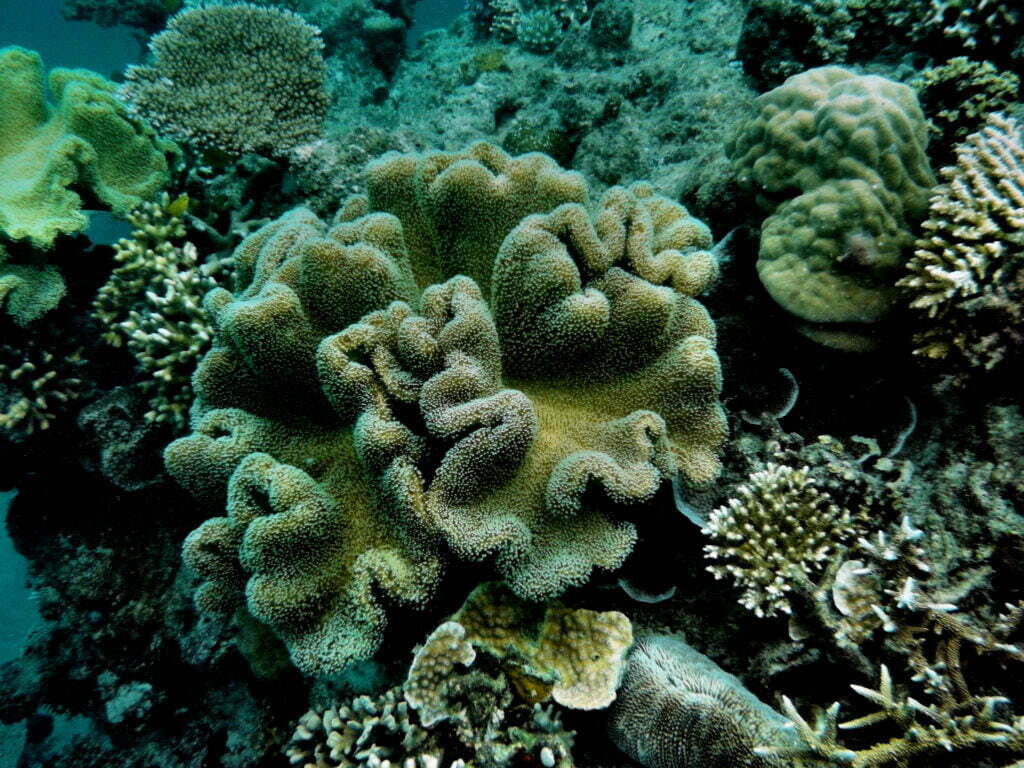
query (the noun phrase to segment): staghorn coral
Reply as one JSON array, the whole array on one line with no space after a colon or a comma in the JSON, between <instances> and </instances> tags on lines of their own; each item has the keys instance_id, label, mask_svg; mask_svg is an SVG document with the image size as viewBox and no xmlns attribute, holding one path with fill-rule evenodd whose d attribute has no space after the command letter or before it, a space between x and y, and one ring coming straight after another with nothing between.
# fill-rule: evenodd
<instances>
[{"instance_id":1,"label":"staghorn coral","mask_svg":"<svg viewBox=\"0 0 1024 768\"><path fill-rule=\"evenodd\" d=\"M284 156L295 146L319 137L329 101L323 87L326 74L319 31L293 12L243 3L182 11L171 19L166 30L152 39L153 64L128 67L122 93L134 111L145 116L162 131L203 148L215 148L231 153L255 152Z\"/></svg>"},{"instance_id":2,"label":"staghorn coral","mask_svg":"<svg viewBox=\"0 0 1024 768\"><path fill-rule=\"evenodd\" d=\"M95 317L108 329L102 338L114 346L125 346L137 360L139 370L148 377L139 385L148 395L151 409L145 415L150 421L169 422L179 428L185 426L193 395L190 380L196 364L209 348L213 334L212 324L202 307L202 297L219 284L218 280L201 264L194 245L187 242L178 246L186 231L181 218L188 204L187 196L171 200L165 192L159 203L145 203L126 217L136 227L130 239L122 239L115 245L115 259L121 264L100 289L93 303ZM222 272L226 265L215 262L216 272Z\"/></svg>"},{"instance_id":3,"label":"staghorn coral","mask_svg":"<svg viewBox=\"0 0 1024 768\"><path fill-rule=\"evenodd\" d=\"M626 616L616 611L604 612L569 608L557 601L544 606L525 602L500 583L489 583L476 588L452 619L465 629L467 642L490 653L513 670L508 672L517 690L531 690L533 700L544 700L549 695L563 707L588 710L606 708L613 700L623 671L625 656L633 641L631 624Z\"/></svg>"},{"instance_id":4,"label":"staghorn coral","mask_svg":"<svg viewBox=\"0 0 1024 768\"><path fill-rule=\"evenodd\" d=\"M87 223L80 192L86 192L117 214L123 214L143 200L153 197L169 180L168 154L177 152L175 145L158 138L150 127L132 117L114 95L114 83L86 70L52 69L47 80L55 104L47 104L43 65L37 53L18 47L0 48L0 179L0 234L14 240L25 239L38 248L48 248L59 235L82 231Z\"/></svg>"},{"instance_id":5,"label":"staghorn coral","mask_svg":"<svg viewBox=\"0 0 1024 768\"><path fill-rule=\"evenodd\" d=\"M916 355L942 360L957 381L964 381L972 371L990 370L1019 355L1024 327L1024 315L1021 310L1024 295L1024 162L1024 130L1016 120L992 114L985 127L956 149L957 165L943 170L943 181L930 201L930 213L907 268L909 273L897 282L905 291L910 307L923 313L924 328L916 336Z\"/></svg>"},{"instance_id":6,"label":"staghorn coral","mask_svg":"<svg viewBox=\"0 0 1024 768\"><path fill-rule=\"evenodd\" d=\"M794 740L783 730L787 720L748 691L740 681L677 637L668 635L642 636L631 653L619 696L609 712L608 731L613 742L628 756L648 768L679 768L684 765L705 768L767 768L780 765L772 758L755 755L754 748L763 744L788 745Z\"/></svg>"},{"instance_id":7,"label":"staghorn coral","mask_svg":"<svg viewBox=\"0 0 1024 768\"><path fill-rule=\"evenodd\" d=\"M30 342L25 348L16 349L6 345L0 347L0 427L10 439L18 441L49 428L66 404L81 397L85 393L86 383L78 374L84 363L80 349L63 356L41 349Z\"/></svg>"},{"instance_id":8,"label":"staghorn coral","mask_svg":"<svg viewBox=\"0 0 1024 768\"><path fill-rule=\"evenodd\" d=\"M777 303L802 320L820 324L869 324L882 320L894 305L896 295L892 285L910 241L909 230L925 211L928 191L934 182L926 155L927 126L911 88L877 76L859 76L839 67L820 67L790 78L781 86L757 98L758 115L742 125L727 147L741 186L754 193L759 204L771 213L764 226L757 269L762 283Z\"/></svg>"},{"instance_id":9,"label":"staghorn coral","mask_svg":"<svg viewBox=\"0 0 1024 768\"><path fill-rule=\"evenodd\" d=\"M218 328L218 340L197 369L193 432L166 451L167 469L185 488L208 503L227 505L228 516L209 520L186 541L185 559L205 580L196 597L203 608L230 608L243 603L284 638L299 668L311 673L334 670L371 654L380 640L387 603L425 604L440 576L440 543L461 559L490 560L519 596L544 600L586 580L594 568L617 568L636 538L633 523L609 511L646 501L676 472L698 484L714 477L724 429L713 324L694 298L716 274L706 227L644 185L612 189L591 209L583 180L538 154L512 158L484 143L463 153L387 156L368 168L368 197L351 198L330 230L308 211L296 210L249 237L236 252L237 295L215 290L205 300Z\"/></svg>"},{"instance_id":10,"label":"staghorn coral","mask_svg":"<svg viewBox=\"0 0 1024 768\"><path fill-rule=\"evenodd\" d=\"M1011 71L1000 70L988 61L977 61L964 56L951 58L942 65L927 68L910 84L916 91L923 110L930 120L935 143L942 150L948 148L951 154L953 145L962 141L983 126L989 114L1004 110L1016 101L1020 92L1020 78Z\"/></svg>"},{"instance_id":11,"label":"staghorn coral","mask_svg":"<svg viewBox=\"0 0 1024 768\"><path fill-rule=\"evenodd\" d=\"M754 473L736 491L738 496L712 513L703 532L714 542L705 546L706 558L716 561L707 568L718 579L730 577L744 590L739 602L760 617L792 612L788 594L799 582L820 572L830 557L854 539L865 510L852 511L840 506L818 488L807 467L799 469L768 463L765 469Z\"/></svg>"}]
</instances>

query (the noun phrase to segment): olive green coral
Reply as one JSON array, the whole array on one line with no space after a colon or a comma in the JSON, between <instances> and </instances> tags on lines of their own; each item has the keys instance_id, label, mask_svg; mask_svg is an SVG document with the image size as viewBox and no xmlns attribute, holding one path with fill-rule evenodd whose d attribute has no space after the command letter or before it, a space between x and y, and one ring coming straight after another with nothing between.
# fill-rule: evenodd
<instances>
[{"instance_id":1,"label":"olive green coral","mask_svg":"<svg viewBox=\"0 0 1024 768\"><path fill-rule=\"evenodd\" d=\"M760 279L773 298L793 315L813 323L874 323L890 312L896 297L891 285L905 258L903 249L911 243L910 228L925 212L928 193L934 181L924 150L927 143L927 124L910 87L876 76L859 76L839 67L820 67L792 77L757 100L758 115L743 125L727 146L741 185L755 193L759 204L772 214L765 223L758 265Z\"/></svg>"},{"instance_id":2,"label":"olive green coral","mask_svg":"<svg viewBox=\"0 0 1024 768\"><path fill-rule=\"evenodd\" d=\"M0 233L12 239L27 239L36 247L48 247L58 235L81 231L87 224L79 191L85 190L120 215L157 193L169 180L167 153L177 151L173 145L158 138L150 128L132 117L115 96L115 84L87 70L52 69L47 82L55 104L47 104L43 65L38 54L19 47L0 48Z\"/></svg>"},{"instance_id":3,"label":"olive green coral","mask_svg":"<svg viewBox=\"0 0 1024 768\"><path fill-rule=\"evenodd\" d=\"M0 243L0 304L18 325L25 326L58 305L66 292L66 285L59 271L51 265L39 262L38 258L32 257L28 263L17 263L11 259L6 249Z\"/></svg>"},{"instance_id":4,"label":"olive green coral","mask_svg":"<svg viewBox=\"0 0 1024 768\"><path fill-rule=\"evenodd\" d=\"M186 545L186 557L208 581L200 593L202 603L241 602L245 579L248 607L285 637L299 666L308 671L332 670L371 653L382 632L383 610L377 596L422 604L438 579L441 544L463 559L490 559L518 596L549 598L587 579L594 568L618 568L636 537L634 524L612 509L647 501L677 471L696 483L713 479L725 430L713 323L694 297L716 274L707 228L643 185L612 189L592 208L582 178L538 154L513 158L484 143L463 153L387 156L368 168L368 196L348 200L330 230L308 211L296 210L247 238L236 253L237 295L219 289L206 297L219 337L197 371L194 434L170 445L166 455L170 473L198 497L229 507L229 516L204 523ZM253 473L297 492L267 497L246 491ZM296 600L300 621L282 610ZM277 515L245 511L255 502ZM276 560L270 572L255 549ZM283 609L267 612L265 599Z\"/></svg>"}]
</instances>

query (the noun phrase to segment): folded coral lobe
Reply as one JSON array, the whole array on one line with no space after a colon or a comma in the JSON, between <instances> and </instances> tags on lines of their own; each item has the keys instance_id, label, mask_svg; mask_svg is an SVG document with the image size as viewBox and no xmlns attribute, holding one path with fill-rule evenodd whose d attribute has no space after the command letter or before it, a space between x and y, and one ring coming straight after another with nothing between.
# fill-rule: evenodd
<instances>
[{"instance_id":1,"label":"folded coral lobe","mask_svg":"<svg viewBox=\"0 0 1024 768\"><path fill-rule=\"evenodd\" d=\"M594 568L616 569L632 548L637 533L629 517L678 471L696 484L713 480L726 423L718 400L721 382L711 319L694 298L716 275L707 227L644 185L612 189L593 207L581 177L536 154L513 158L487 144L464 152L385 156L368 168L368 198L346 202L331 229L300 209L269 225L240 246L238 293L210 295L220 329L218 342L197 373L196 433L169 446L166 463L174 476L198 495L228 504L228 518L245 531L236 549L220 522L210 528L218 546L200 551L203 527L190 538L185 556L205 580L244 595L250 611L273 626L306 671L323 672L370 653L382 630L387 601L423 603L440 573L442 555L489 561L519 596L543 600L587 579ZM265 462L302 492L260 496L258 514L232 495ZM231 562L210 567L211 551ZM295 524L270 523L265 516L283 516ZM257 542L274 530L273 547ZM250 554L273 551L272 562Z\"/></svg>"}]
</instances>

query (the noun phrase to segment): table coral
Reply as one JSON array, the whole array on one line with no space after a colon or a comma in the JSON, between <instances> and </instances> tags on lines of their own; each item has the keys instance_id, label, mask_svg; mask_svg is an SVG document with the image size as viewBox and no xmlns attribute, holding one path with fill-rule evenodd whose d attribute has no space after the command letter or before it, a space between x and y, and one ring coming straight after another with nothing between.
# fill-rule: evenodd
<instances>
[{"instance_id":1,"label":"table coral","mask_svg":"<svg viewBox=\"0 0 1024 768\"><path fill-rule=\"evenodd\" d=\"M185 558L206 580L197 597L204 607L246 604L286 640L299 667L309 673L335 670L372 654L383 632L386 602L425 603L440 576L440 544L462 559L490 560L520 597L547 599L587 580L593 568L618 568L636 540L635 524L613 510L647 501L678 471L691 482L708 483L719 470L716 453L725 436L713 323L694 297L716 274L707 228L644 185L612 189L592 208L582 178L538 154L512 158L484 143L465 152L386 156L368 168L368 196L349 199L330 229L305 209L295 210L246 239L236 253L237 294L218 289L206 296L219 336L197 371L193 434L170 445L165 457L170 474L199 498L228 507L228 516L207 521L186 542Z\"/></svg>"},{"instance_id":2,"label":"table coral","mask_svg":"<svg viewBox=\"0 0 1024 768\"><path fill-rule=\"evenodd\" d=\"M49 247L58 235L79 232L87 223L78 191L87 191L117 214L123 214L143 200L153 197L169 180L167 154L176 151L175 146L156 137L152 129L132 117L115 96L115 84L87 70L52 69L47 82L55 104L47 104L43 65L38 54L20 47L0 48L0 233L12 239L28 239L35 247Z\"/></svg>"},{"instance_id":3,"label":"table coral","mask_svg":"<svg viewBox=\"0 0 1024 768\"><path fill-rule=\"evenodd\" d=\"M915 355L942 360L960 381L971 372L993 369L1018 356L1024 333L1024 315L1021 310L1024 284L1024 130L1016 120L993 114L983 129L956 148L957 164L943 170L944 183L937 188L930 204L930 214L904 276L898 283L905 291L911 308L922 312L925 327L917 334Z\"/></svg>"},{"instance_id":4,"label":"table coral","mask_svg":"<svg viewBox=\"0 0 1024 768\"><path fill-rule=\"evenodd\" d=\"M924 213L933 179L924 149L927 143L927 125L913 92L907 86L876 76L858 76L840 67L820 67L793 77L757 99L758 114L740 128L727 147L741 185L755 193L760 205L773 214L765 221L757 271L768 293L789 312L811 323L873 323L883 318L895 303L892 285L910 241L910 228Z\"/></svg>"},{"instance_id":5,"label":"table coral","mask_svg":"<svg viewBox=\"0 0 1024 768\"><path fill-rule=\"evenodd\" d=\"M153 63L129 67L122 93L134 110L145 116L161 130L204 148L215 148L231 153L257 152L283 156L295 146L319 137L329 101L324 88L326 73L319 30L291 11L245 4L184 10L171 19L166 30L152 39Z\"/></svg>"}]
</instances>

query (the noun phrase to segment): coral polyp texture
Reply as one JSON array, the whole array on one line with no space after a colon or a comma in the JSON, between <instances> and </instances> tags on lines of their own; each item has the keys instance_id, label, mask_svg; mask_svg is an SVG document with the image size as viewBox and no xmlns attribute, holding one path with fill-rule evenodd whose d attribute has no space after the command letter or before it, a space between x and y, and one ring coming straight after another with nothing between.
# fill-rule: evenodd
<instances>
[{"instance_id":1,"label":"coral polyp texture","mask_svg":"<svg viewBox=\"0 0 1024 768\"><path fill-rule=\"evenodd\" d=\"M324 86L326 72L319 30L291 11L243 3L186 10L171 18L166 30L151 39L152 64L128 67L122 93L133 109L151 121L159 129L180 140L232 153L255 152L282 156L297 145L316 139L321 133L329 101Z\"/></svg>"},{"instance_id":2,"label":"coral polyp texture","mask_svg":"<svg viewBox=\"0 0 1024 768\"><path fill-rule=\"evenodd\" d=\"M0 304L17 325L25 326L59 304L66 292L66 286L62 276L56 268L35 258L28 263L17 263L10 259L8 252L0 242Z\"/></svg>"},{"instance_id":3,"label":"coral polyp texture","mask_svg":"<svg viewBox=\"0 0 1024 768\"><path fill-rule=\"evenodd\" d=\"M49 247L58 235L79 232L87 225L81 191L122 215L143 200L153 197L169 180L167 154L177 150L173 145L156 137L152 129L131 116L115 96L115 84L90 71L54 68L46 79L39 54L19 47L0 48L0 234L14 240L27 239L34 247ZM47 84L54 103L47 102Z\"/></svg>"},{"instance_id":4,"label":"coral polyp texture","mask_svg":"<svg viewBox=\"0 0 1024 768\"><path fill-rule=\"evenodd\" d=\"M786 719L748 691L739 680L678 637L667 635L648 635L640 638L630 655L619 696L609 712L608 730L612 740L625 754L647 768L676 768L695 766L702 768L781 768L782 764L774 759L757 755L754 750L761 745L787 745L795 740L785 732Z\"/></svg>"},{"instance_id":5,"label":"coral polyp texture","mask_svg":"<svg viewBox=\"0 0 1024 768\"><path fill-rule=\"evenodd\" d=\"M594 568L616 569L633 547L637 528L624 512L646 502L677 472L693 483L708 483L718 473L717 451L725 436L714 325L695 298L717 274L707 227L644 185L612 189L591 206L583 179L538 153L514 158L482 143L464 152L385 156L367 169L368 196L349 199L330 228L305 209L295 210L249 237L236 252L236 294L216 289L206 299L218 336L195 375L194 433L167 448L167 468L187 490L229 512L202 525L186 542L185 557L205 580L197 598L204 607L247 605L286 640L299 667L308 672L334 670L373 653L383 630L387 602L425 603L439 580L443 551L468 560L487 560L520 598L547 599L587 580Z\"/></svg>"},{"instance_id":6,"label":"coral polyp texture","mask_svg":"<svg viewBox=\"0 0 1024 768\"><path fill-rule=\"evenodd\" d=\"M601 612L585 609L571 609L558 601L545 605L531 603L517 597L501 583L487 583L474 590L453 618L464 630L467 642L486 651L514 669L513 683L521 690L528 690L532 700L544 700L549 695L563 707L588 710L605 708L614 700L624 667L625 657L633 642L632 624L625 615L616 611Z\"/></svg>"},{"instance_id":7,"label":"coral polyp texture","mask_svg":"<svg viewBox=\"0 0 1024 768\"><path fill-rule=\"evenodd\" d=\"M923 329L918 333L916 355L942 360L957 377L996 368L1010 359L1019 359L1024 335L1024 163L1024 131L1018 121L997 114L990 116L987 125L956 149L957 165L943 170L943 184L938 187L930 203L930 213L907 268L910 272L897 283L905 290L911 307L922 314Z\"/></svg>"},{"instance_id":8,"label":"coral polyp texture","mask_svg":"<svg viewBox=\"0 0 1024 768\"><path fill-rule=\"evenodd\" d=\"M756 472L737 489L737 496L711 514L704 532L713 542L705 547L706 556L713 562L708 568L718 579L730 577L744 592L739 602L759 616L771 616L779 612L790 613L789 594L799 582L819 573L831 556L851 542L859 531L859 515L834 503L827 493L821 491L806 467L800 469L769 463L764 470Z\"/></svg>"},{"instance_id":9,"label":"coral polyp texture","mask_svg":"<svg viewBox=\"0 0 1024 768\"><path fill-rule=\"evenodd\" d=\"M859 76L839 67L820 67L795 76L757 99L758 115L743 125L727 146L741 185L755 194L760 205L771 214L764 224L757 268L762 283L776 302L800 319L817 324L849 324L855 327L880 321L892 310L897 292L893 285L912 242L911 227L926 211L928 193L934 181L924 150L927 143L927 124L911 88L878 76Z\"/></svg>"}]
</instances>

